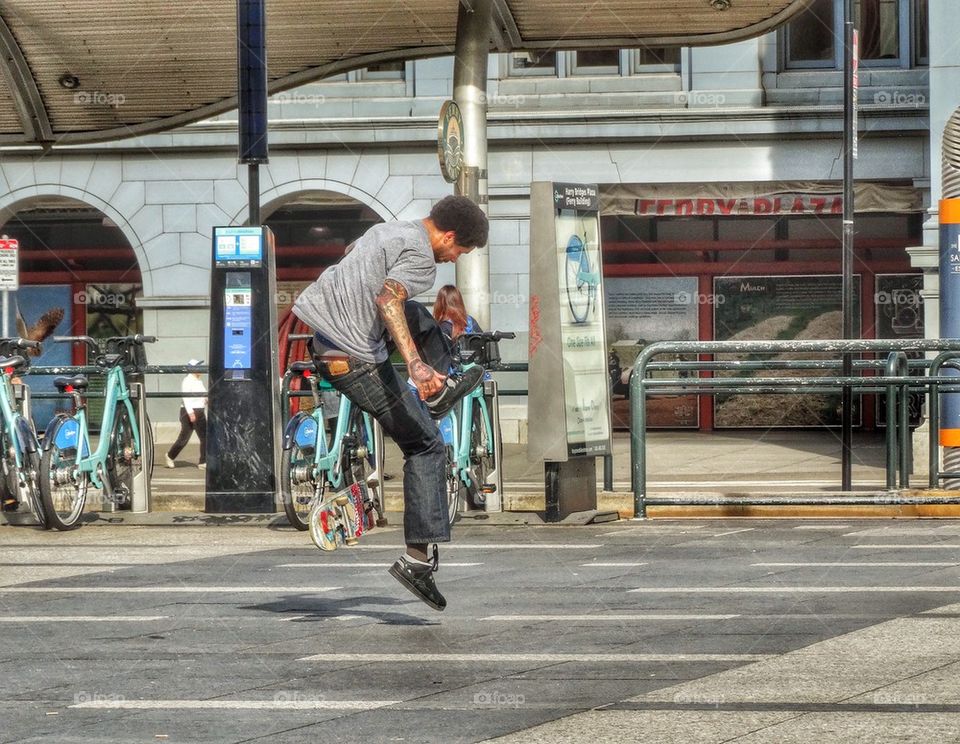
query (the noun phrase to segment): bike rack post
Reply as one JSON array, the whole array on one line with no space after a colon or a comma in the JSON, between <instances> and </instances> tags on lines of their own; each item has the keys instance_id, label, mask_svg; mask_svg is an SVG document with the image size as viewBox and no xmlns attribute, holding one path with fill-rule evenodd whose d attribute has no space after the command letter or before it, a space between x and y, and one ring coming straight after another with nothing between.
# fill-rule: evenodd
<instances>
[{"instance_id":1,"label":"bike rack post","mask_svg":"<svg viewBox=\"0 0 960 744\"><path fill-rule=\"evenodd\" d=\"M134 478L134 486L131 501L131 513L143 513L149 511L151 489L150 482L150 470L153 464L145 462L144 452L141 452L141 460L145 465ZM143 428L147 421L146 406L146 398L143 383L130 383L130 395L135 404L138 427L141 432L141 443L144 439Z\"/></svg>"},{"instance_id":2,"label":"bike rack post","mask_svg":"<svg viewBox=\"0 0 960 744\"><path fill-rule=\"evenodd\" d=\"M494 448L494 470L486 476L488 483L492 482L496 490L491 494L486 494L484 510L488 512L503 512L503 501L502 496L503 482L501 462L502 450L502 442L499 411L499 393L497 381L491 379L484 382L484 396L488 401L488 408L490 413Z\"/></svg>"},{"instance_id":3,"label":"bike rack post","mask_svg":"<svg viewBox=\"0 0 960 744\"><path fill-rule=\"evenodd\" d=\"M22 383L13 386L15 400L19 401L21 414L28 422L32 422L31 392L29 387Z\"/></svg>"}]
</instances>

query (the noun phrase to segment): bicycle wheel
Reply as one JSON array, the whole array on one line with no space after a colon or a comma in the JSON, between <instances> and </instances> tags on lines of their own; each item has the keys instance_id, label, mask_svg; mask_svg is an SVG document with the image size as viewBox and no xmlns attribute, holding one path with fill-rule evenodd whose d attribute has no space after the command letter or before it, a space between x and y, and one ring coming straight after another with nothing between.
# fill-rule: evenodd
<instances>
[{"instance_id":1,"label":"bicycle wheel","mask_svg":"<svg viewBox=\"0 0 960 744\"><path fill-rule=\"evenodd\" d=\"M455 524L461 516L462 493L464 486L459 476L454 447L450 445L445 445L446 461L446 488L448 512L448 521L450 525Z\"/></svg>"},{"instance_id":2,"label":"bicycle wheel","mask_svg":"<svg viewBox=\"0 0 960 744\"><path fill-rule=\"evenodd\" d=\"M493 469L493 450L491 437L484 420L483 413L479 405L475 404L472 411L470 439L470 484L467 488L467 495L474 506L484 504L485 496L482 489L488 475Z\"/></svg>"},{"instance_id":3,"label":"bicycle wheel","mask_svg":"<svg viewBox=\"0 0 960 744\"><path fill-rule=\"evenodd\" d=\"M10 503L9 509L15 509L17 505L12 503L20 501L15 470L15 458L11 442L5 427L0 427L0 472L0 503L6 505Z\"/></svg>"},{"instance_id":4,"label":"bicycle wheel","mask_svg":"<svg viewBox=\"0 0 960 744\"><path fill-rule=\"evenodd\" d=\"M24 482L20 493L24 494L25 499L29 504L30 508L38 522L43 529L49 529L53 526L47 516L39 490L38 483L40 476L41 459L38 450L30 453L25 453L25 465L23 474Z\"/></svg>"},{"instance_id":5,"label":"bicycle wheel","mask_svg":"<svg viewBox=\"0 0 960 744\"><path fill-rule=\"evenodd\" d=\"M60 448L54 441L44 450L40 459L39 486L42 505L47 523L58 530L69 530L80 526L80 520L83 510L89 481L86 473L79 474L75 472L77 457L77 448Z\"/></svg>"},{"instance_id":6,"label":"bicycle wheel","mask_svg":"<svg viewBox=\"0 0 960 744\"><path fill-rule=\"evenodd\" d=\"M151 423L149 418L145 413L144 421L140 427L141 443L141 449L144 465L143 469L147 478L152 478L155 459L154 455L155 451L155 446Z\"/></svg>"},{"instance_id":7,"label":"bicycle wheel","mask_svg":"<svg viewBox=\"0 0 960 744\"><path fill-rule=\"evenodd\" d=\"M294 442L290 448L283 451L281 463L281 491L284 510L291 525L298 530L305 531L309 528L309 514L317 492L317 484L313 476L315 451L313 447L301 446Z\"/></svg>"},{"instance_id":8,"label":"bicycle wheel","mask_svg":"<svg viewBox=\"0 0 960 744\"><path fill-rule=\"evenodd\" d=\"M135 477L145 470L145 448L141 449L141 455L136 455L134 445L134 433L128 410L120 404L115 415L110 435L110 442L107 460L107 475L110 479L115 501L118 506L131 506L133 497Z\"/></svg>"},{"instance_id":9,"label":"bicycle wheel","mask_svg":"<svg viewBox=\"0 0 960 744\"><path fill-rule=\"evenodd\" d=\"M568 242L565 258L565 281L570 311L575 323L584 323L588 315L590 299L590 286L582 277L582 271L586 270L585 261L584 244L578 235L572 235Z\"/></svg>"},{"instance_id":10,"label":"bicycle wheel","mask_svg":"<svg viewBox=\"0 0 960 744\"><path fill-rule=\"evenodd\" d=\"M363 531L371 528L375 525L377 517L370 512L377 511L377 505L366 484L366 476L369 464L368 458L374 443L369 442L362 412L358 407L354 406L351 411L349 423L346 434L342 443L341 462L341 471L344 475L340 490L348 488L354 483L361 484L365 496L364 513L358 516L364 518Z\"/></svg>"}]
</instances>

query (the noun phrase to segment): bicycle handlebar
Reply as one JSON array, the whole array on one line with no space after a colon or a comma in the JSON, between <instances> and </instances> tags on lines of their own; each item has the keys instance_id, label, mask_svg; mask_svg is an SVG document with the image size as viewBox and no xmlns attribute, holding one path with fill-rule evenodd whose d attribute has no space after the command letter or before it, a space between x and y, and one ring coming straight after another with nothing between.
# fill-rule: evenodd
<instances>
[{"instance_id":1,"label":"bicycle handlebar","mask_svg":"<svg viewBox=\"0 0 960 744\"><path fill-rule=\"evenodd\" d=\"M487 332L463 333L458 339L464 338L469 339L480 339L486 341L490 341L497 342L504 339L514 339L517 335L512 332L492 331Z\"/></svg>"},{"instance_id":2,"label":"bicycle handlebar","mask_svg":"<svg viewBox=\"0 0 960 744\"><path fill-rule=\"evenodd\" d=\"M51 339L56 343L84 343L91 347L96 352L100 352L100 347L97 341L87 335L80 335L78 336L55 336Z\"/></svg>"},{"instance_id":3,"label":"bicycle handlebar","mask_svg":"<svg viewBox=\"0 0 960 744\"><path fill-rule=\"evenodd\" d=\"M111 337L99 341L87 335L69 336L55 336L52 340L58 343L85 343L98 353L101 351L101 343L105 345L111 342L123 342L136 344L153 343L157 341L156 336L148 336L140 334Z\"/></svg>"},{"instance_id":4,"label":"bicycle handlebar","mask_svg":"<svg viewBox=\"0 0 960 744\"><path fill-rule=\"evenodd\" d=\"M0 338L0 346L19 349L37 349L41 348L41 343L38 341L16 337L11 337L9 338Z\"/></svg>"}]
</instances>

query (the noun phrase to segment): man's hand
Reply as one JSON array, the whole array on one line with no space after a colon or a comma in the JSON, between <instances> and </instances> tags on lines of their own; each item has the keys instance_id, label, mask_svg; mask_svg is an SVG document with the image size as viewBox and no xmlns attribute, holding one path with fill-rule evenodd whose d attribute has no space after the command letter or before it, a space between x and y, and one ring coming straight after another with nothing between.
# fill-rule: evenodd
<instances>
[{"instance_id":1,"label":"man's hand","mask_svg":"<svg viewBox=\"0 0 960 744\"><path fill-rule=\"evenodd\" d=\"M408 364L408 373L411 380L416 387L421 398L425 400L438 392L442 389L445 376L439 373L421 360L417 359Z\"/></svg>"},{"instance_id":2,"label":"man's hand","mask_svg":"<svg viewBox=\"0 0 960 744\"><path fill-rule=\"evenodd\" d=\"M420 357L410 333L405 317L403 304L407 298L406 288L394 280L388 278L376 299L377 306L386 326L398 349L406 362L410 379L416 387L421 398L428 398L441 390L445 377L423 361Z\"/></svg>"},{"instance_id":3,"label":"man's hand","mask_svg":"<svg viewBox=\"0 0 960 744\"><path fill-rule=\"evenodd\" d=\"M188 417L191 423L195 423L196 421L196 416L195 412L191 410L191 411L188 412Z\"/></svg>"}]
</instances>

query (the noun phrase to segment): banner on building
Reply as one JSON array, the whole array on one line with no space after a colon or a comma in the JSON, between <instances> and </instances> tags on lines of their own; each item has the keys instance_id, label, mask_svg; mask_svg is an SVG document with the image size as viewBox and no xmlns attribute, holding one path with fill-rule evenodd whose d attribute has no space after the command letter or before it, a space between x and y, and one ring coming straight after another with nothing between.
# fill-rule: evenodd
<instances>
[{"instance_id":1,"label":"banner on building","mask_svg":"<svg viewBox=\"0 0 960 744\"><path fill-rule=\"evenodd\" d=\"M782 181L753 183L643 184L611 184L604 187L601 196L601 210L603 215L631 215L648 217L669 216L712 216L797 215L842 215L842 183ZM914 213L923 211L922 193L909 185L862 182L855 184L856 212Z\"/></svg>"}]
</instances>

